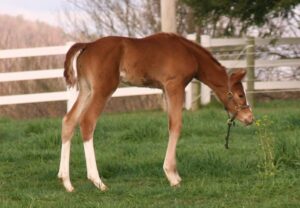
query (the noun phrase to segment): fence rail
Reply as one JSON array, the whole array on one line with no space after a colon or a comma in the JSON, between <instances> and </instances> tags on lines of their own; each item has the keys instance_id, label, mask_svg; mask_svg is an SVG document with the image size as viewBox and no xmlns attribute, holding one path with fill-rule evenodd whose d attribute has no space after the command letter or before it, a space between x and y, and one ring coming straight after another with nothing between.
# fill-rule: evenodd
<instances>
[{"instance_id":1,"label":"fence rail","mask_svg":"<svg viewBox=\"0 0 300 208\"><path fill-rule=\"evenodd\" d=\"M62 78L63 73L63 69L47 69L43 70L39 70L20 72L15 72L1 73L0 75L0 82L20 81L30 80L47 79L58 78Z\"/></svg>"},{"instance_id":2,"label":"fence rail","mask_svg":"<svg viewBox=\"0 0 300 208\"><path fill-rule=\"evenodd\" d=\"M43 56L60 55L64 55L70 47L72 44L72 42L68 42L65 46L60 46L42 47L30 48L12 49L0 50L0 59L16 58L31 57Z\"/></svg>"},{"instance_id":3,"label":"fence rail","mask_svg":"<svg viewBox=\"0 0 300 208\"><path fill-rule=\"evenodd\" d=\"M74 102L78 93L75 89L66 89L66 91L40 93L0 96L0 105L22 104L29 103L60 101L67 101L67 108L70 109ZM62 46L16 49L0 50L0 59L5 59L26 57L64 55L73 43L67 43L66 45ZM41 70L14 72L10 72L0 73L0 82L5 82L31 80L61 78L63 77L63 69L45 69ZM252 67L248 65L246 60L220 60L221 64L228 68L265 67L296 66L300 66L300 59L283 59L279 60L256 60ZM254 82L254 89L250 93L254 93L258 90L274 90L279 89L283 90L296 89L300 89L300 81L280 81L276 82ZM205 47L210 49L215 47L238 46L242 46L247 47L247 39L212 39L208 36L201 36L201 44ZM143 95L158 94L162 94L162 90L156 89L132 87L127 87L123 88L118 88L112 97L119 97ZM260 45L273 44L300 44L300 38L282 38L277 40L273 39L255 39L255 43ZM191 82L186 88L186 96L185 105L186 109L191 109L192 105L199 93L199 89L195 94L195 88ZM202 104L206 104L210 102L211 90L202 83L200 95ZM248 82L255 81L252 79L248 79ZM189 39L193 39L195 38L190 36ZM246 83L245 86L247 88Z\"/></svg>"},{"instance_id":4,"label":"fence rail","mask_svg":"<svg viewBox=\"0 0 300 208\"><path fill-rule=\"evenodd\" d=\"M65 91L53 92L41 93L37 93L18 95L14 95L0 96L0 105L22 104L31 103L49 102L58 101L67 101L67 111L71 108L75 101L78 94L78 90L70 88ZM0 77L0 82L14 81L18 81L43 79L58 78L62 78L62 70L52 70L50 71L45 70L24 72L2 73L0 74L1 78ZM142 87L126 87L122 88L118 88L113 94L112 97L123 97L132 96L147 95L162 94L162 90L158 89L154 89ZM48 73L43 74L45 71Z\"/></svg>"},{"instance_id":5,"label":"fence rail","mask_svg":"<svg viewBox=\"0 0 300 208\"><path fill-rule=\"evenodd\" d=\"M243 46L247 44L247 38L210 38L210 36L204 35L201 37L202 41L207 42L207 45L212 48L219 47L226 47L239 46ZM255 38L255 41L256 45L275 45L294 44L300 44L300 38L296 37L298 38ZM193 38L195 37L191 36L191 40Z\"/></svg>"}]
</instances>

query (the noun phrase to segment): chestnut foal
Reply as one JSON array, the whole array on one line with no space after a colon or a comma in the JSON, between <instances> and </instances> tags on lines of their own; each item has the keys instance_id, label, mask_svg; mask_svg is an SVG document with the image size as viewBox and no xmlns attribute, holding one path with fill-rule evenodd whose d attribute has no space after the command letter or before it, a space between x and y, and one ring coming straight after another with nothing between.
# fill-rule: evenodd
<instances>
[{"instance_id":1,"label":"chestnut foal","mask_svg":"<svg viewBox=\"0 0 300 208\"><path fill-rule=\"evenodd\" d=\"M62 124L62 142L60 168L58 175L67 191L73 191L73 187L70 181L69 170L69 164L71 140L75 127L79 123L83 140L87 170L87 176L94 184L98 188L103 191L107 188L100 178L97 168L93 143L93 134L96 126L96 122L108 99L117 88L120 81L132 84L132 85L159 88L163 90L166 96L169 122L169 139L163 167L166 176L171 186L179 185L181 180L176 167L176 145L180 134L182 123L182 109L185 93L184 89L191 80L195 78L206 84L214 91L229 113L246 125L253 123L252 112L247 103L243 87L241 81L246 74L246 70L238 70L228 75L224 67L205 49L193 42L174 34L160 33L140 39L121 37L107 37L88 43L77 43L72 46L66 55L64 76L68 85L73 86L78 83L79 89L79 95L72 109L64 116ZM76 79L72 64L76 57L77 78Z\"/></svg>"}]
</instances>

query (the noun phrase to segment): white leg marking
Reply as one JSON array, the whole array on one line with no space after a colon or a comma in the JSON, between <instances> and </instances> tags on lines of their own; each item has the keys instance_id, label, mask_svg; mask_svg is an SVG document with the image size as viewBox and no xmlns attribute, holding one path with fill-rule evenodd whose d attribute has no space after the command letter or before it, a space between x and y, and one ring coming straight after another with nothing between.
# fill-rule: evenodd
<instances>
[{"instance_id":1,"label":"white leg marking","mask_svg":"<svg viewBox=\"0 0 300 208\"><path fill-rule=\"evenodd\" d=\"M93 138L89 140L84 142L84 148L86 161L87 171L87 177L93 182L96 187L103 191L105 191L107 188L105 184L101 181L98 171L96 161L95 155L93 142Z\"/></svg>"},{"instance_id":2,"label":"white leg marking","mask_svg":"<svg viewBox=\"0 0 300 208\"><path fill-rule=\"evenodd\" d=\"M60 168L59 169L58 177L61 178L64 186L68 192L72 192L74 189L71 183L69 173L69 166L70 154L71 140L69 140L64 143L62 143L61 152Z\"/></svg>"},{"instance_id":3,"label":"white leg marking","mask_svg":"<svg viewBox=\"0 0 300 208\"><path fill-rule=\"evenodd\" d=\"M179 175L177 171L176 164L176 147L179 136L178 134L170 133L168 145L164 162L163 168L167 178L169 181L171 186L178 186L181 181L181 177Z\"/></svg>"}]
</instances>

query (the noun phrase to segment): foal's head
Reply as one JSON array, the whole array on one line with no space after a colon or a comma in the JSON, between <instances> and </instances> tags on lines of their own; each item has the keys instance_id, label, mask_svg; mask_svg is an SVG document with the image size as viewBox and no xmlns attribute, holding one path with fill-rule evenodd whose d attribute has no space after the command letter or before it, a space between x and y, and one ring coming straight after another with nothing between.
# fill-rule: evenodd
<instances>
[{"instance_id":1,"label":"foal's head","mask_svg":"<svg viewBox=\"0 0 300 208\"><path fill-rule=\"evenodd\" d=\"M240 70L236 70L228 75L228 90L226 96L228 96L224 99L224 104L226 109L231 116L235 118L241 122L247 125L249 125L253 123L253 114L251 109L247 102L247 101L244 89L241 80L245 77L246 73L246 70L242 69L238 69Z\"/></svg>"}]
</instances>

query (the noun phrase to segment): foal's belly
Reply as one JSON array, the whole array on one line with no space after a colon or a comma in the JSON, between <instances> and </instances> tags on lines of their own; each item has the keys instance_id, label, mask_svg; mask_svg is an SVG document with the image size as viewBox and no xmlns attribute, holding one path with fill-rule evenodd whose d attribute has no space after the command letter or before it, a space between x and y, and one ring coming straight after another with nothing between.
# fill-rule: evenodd
<instances>
[{"instance_id":1,"label":"foal's belly","mask_svg":"<svg viewBox=\"0 0 300 208\"><path fill-rule=\"evenodd\" d=\"M125 84L134 86L145 87L158 88L162 88L162 84L159 81L152 78L145 73L139 73L129 72L125 70L120 70L120 81Z\"/></svg>"}]
</instances>

